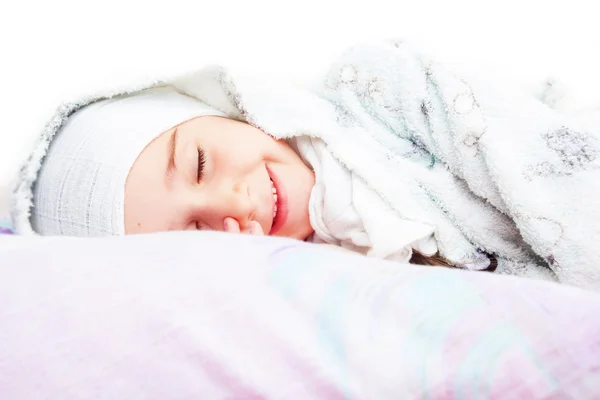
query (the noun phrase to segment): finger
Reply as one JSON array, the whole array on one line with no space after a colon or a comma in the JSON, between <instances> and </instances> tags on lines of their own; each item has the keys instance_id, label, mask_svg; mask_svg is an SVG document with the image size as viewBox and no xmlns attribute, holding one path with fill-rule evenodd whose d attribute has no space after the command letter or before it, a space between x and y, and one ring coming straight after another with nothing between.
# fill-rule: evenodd
<instances>
[{"instance_id":1,"label":"finger","mask_svg":"<svg viewBox=\"0 0 600 400\"><path fill-rule=\"evenodd\" d=\"M248 228L250 234L255 235L261 236L264 235L264 232L261 225L256 221L251 221Z\"/></svg>"},{"instance_id":2,"label":"finger","mask_svg":"<svg viewBox=\"0 0 600 400\"><path fill-rule=\"evenodd\" d=\"M238 222L235 219L228 217L224 219L224 228L225 232L236 233L240 233L240 227Z\"/></svg>"}]
</instances>

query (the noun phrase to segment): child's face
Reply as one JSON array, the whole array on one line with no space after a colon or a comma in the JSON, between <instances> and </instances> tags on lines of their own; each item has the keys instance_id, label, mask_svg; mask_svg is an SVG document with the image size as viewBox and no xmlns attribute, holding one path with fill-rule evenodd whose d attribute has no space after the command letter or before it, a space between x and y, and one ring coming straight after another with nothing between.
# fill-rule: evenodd
<instances>
[{"instance_id":1,"label":"child's face","mask_svg":"<svg viewBox=\"0 0 600 400\"><path fill-rule=\"evenodd\" d=\"M241 122L219 117L199 117L184 123L164 133L148 145L139 156L129 173L125 187L125 233L130 234L175 230L197 230L236 231L230 227L236 224L242 232L246 231L253 221L259 224L265 234L304 239L312 233L308 213L308 204L311 191L314 185L314 174L285 142L275 140L260 130ZM278 191L275 197L273 187ZM227 229L224 224L227 218Z\"/></svg>"}]
</instances>

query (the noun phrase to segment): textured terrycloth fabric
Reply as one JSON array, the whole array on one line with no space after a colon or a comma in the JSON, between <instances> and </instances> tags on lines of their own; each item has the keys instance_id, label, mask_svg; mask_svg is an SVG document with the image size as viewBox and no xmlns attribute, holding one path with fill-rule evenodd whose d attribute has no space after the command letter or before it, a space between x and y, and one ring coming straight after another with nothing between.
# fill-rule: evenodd
<instances>
[{"instance_id":1,"label":"textured terrycloth fabric","mask_svg":"<svg viewBox=\"0 0 600 400\"><path fill-rule=\"evenodd\" d=\"M180 399L398 400L427 399L436 400L475 399L529 400L534 399L596 399L600 397L600 297L596 293L546 282L447 269L412 266L341 253L297 241L205 232L174 233L103 238L34 237L8 236L9 250L0 245L0 392L3 399L51 400Z\"/></svg>"},{"instance_id":2,"label":"textured terrycloth fabric","mask_svg":"<svg viewBox=\"0 0 600 400\"><path fill-rule=\"evenodd\" d=\"M407 258L411 248L438 250L443 257L474 270L486 266L485 252L493 254L498 258L500 273L543 278L600 290L600 253L596 250L600 233L600 206L599 129L585 120L559 114L537 100L502 88L495 90L488 83L472 78L468 81L453 74L401 42L380 45L356 47L342 56L316 88L300 89L240 75L219 68L204 70L175 81L177 87L261 128L276 137L293 137L299 149L303 146L325 154L318 159L329 161L329 168L320 171L316 163L317 185L311 200L311 219L321 239L381 256L400 254ZM428 234L432 230L435 241L434 249ZM310 151L300 151L309 159Z\"/></svg>"},{"instance_id":3,"label":"textured terrycloth fabric","mask_svg":"<svg viewBox=\"0 0 600 400\"><path fill-rule=\"evenodd\" d=\"M320 171L316 163L317 184L311 200L311 219L321 239L378 256L409 257L411 247L431 252L437 249L442 256L469 269L481 269L487 265L485 253L494 254L499 261L498 272L554 280L600 291L600 254L597 250L600 226L600 128L590 118L562 115L535 99L472 77L468 80L450 72L401 42L354 47L338 60L320 84L311 89L295 88L217 68L204 70L175 81L177 87L261 128L276 137L292 137L308 160L311 151L302 151L302 146L324 154L318 160L329 160L329 167Z\"/></svg>"},{"instance_id":4,"label":"textured terrycloth fabric","mask_svg":"<svg viewBox=\"0 0 600 400\"><path fill-rule=\"evenodd\" d=\"M474 78L465 80L402 43L358 46L341 57L315 87L296 87L268 76L250 76L231 68L211 67L168 81L179 90L200 99L234 118L247 121L277 138L287 138L315 169L317 182L310 203L311 221L316 231L315 240L337 244L378 257L407 261L413 248L428 254L438 251L442 257L468 269L484 269L488 264L487 254L492 254L499 260L498 273L550 279L600 291L600 252L596 251L600 230L599 129L591 120L562 115L535 99ZM25 166L16 192L15 225L26 230L32 170Z\"/></svg>"}]
</instances>

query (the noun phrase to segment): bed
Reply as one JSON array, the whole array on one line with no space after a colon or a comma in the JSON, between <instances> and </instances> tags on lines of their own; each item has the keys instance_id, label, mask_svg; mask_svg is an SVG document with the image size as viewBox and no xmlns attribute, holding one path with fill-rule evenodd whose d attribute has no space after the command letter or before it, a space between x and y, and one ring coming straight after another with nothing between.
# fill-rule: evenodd
<instances>
[{"instance_id":1,"label":"bed","mask_svg":"<svg viewBox=\"0 0 600 400\"><path fill-rule=\"evenodd\" d=\"M600 296L594 293L546 282L490 274L385 262L292 240L206 232L178 232L126 237L89 239L0 236L0 391L2 399L458 399L600 399Z\"/></svg>"}]
</instances>

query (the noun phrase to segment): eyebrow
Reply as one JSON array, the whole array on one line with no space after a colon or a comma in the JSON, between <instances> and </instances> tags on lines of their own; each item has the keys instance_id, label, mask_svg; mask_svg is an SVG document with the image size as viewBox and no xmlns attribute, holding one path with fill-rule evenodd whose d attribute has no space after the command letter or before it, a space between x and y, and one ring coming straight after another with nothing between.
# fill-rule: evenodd
<instances>
[{"instance_id":1,"label":"eyebrow","mask_svg":"<svg viewBox=\"0 0 600 400\"><path fill-rule=\"evenodd\" d=\"M178 130L176 127L173 133L172 133L168 143L168 162L166 172L167 179L170 180L174 173L177 169L175 162L175 158L178 140Z\"/></svg>"}]
</instances>

